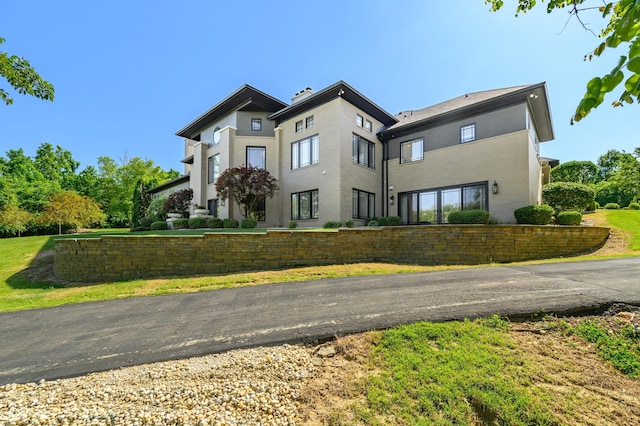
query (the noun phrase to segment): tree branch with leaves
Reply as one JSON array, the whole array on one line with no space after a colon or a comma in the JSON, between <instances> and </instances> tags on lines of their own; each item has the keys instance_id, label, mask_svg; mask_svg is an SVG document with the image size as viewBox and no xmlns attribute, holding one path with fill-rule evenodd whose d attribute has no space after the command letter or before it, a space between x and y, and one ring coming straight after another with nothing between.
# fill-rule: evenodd
<instances>
[{"instance_id":1,"label":"tree branch with leaves","mask_svg":"<svg viewBox=\"0 0 640 426\"><path fill-rule=\"evenodd\" d=\"M0 75L6 79L7 81L18 93L31 95L40 99L53 101L54 97L54 88L52 84L42 78L35 70L25 58L14 55L9 56L7 52L0 52ZM4 101L7 106L13 103L13 99L6 90L0 88L0 100ZM0 44L4 43L6 39L0 38Z\"/></svg>"},{"instance_id":2,"label":"tree branch with leaves","mask_svg":"<svg viewBox=\"0 0 640 426\"><path fill-rule=\"evenodd\" d=\"M568 8L571 17L575 17L582 26L591 31L581 19L580 14L588 10L597 9L606 24L600 31L598 37L603 40L592 51L585 54L584 59L590 61L595 57L601 56L605 50L620 48L626 50L626 54L621 56L614 68L608 73L603 76L592 78L587 84L586 92L583 98L579 103L571 119L571 124L579 121L585 117L594 109L602 104L606 95L622 85L622 90L618 98L611 103L615 107L620 107L626 104L640 103L640 3L635 0L623 0L599 3L594 6L582 7L589 4L589 0L550 0L546 5L547 13L551 13L556 10ZM525 13L536 6L536 0L518 0L516 8L516 17L521 13ZM503 0L485 0L485 4L489 4L492 11L497 11L504 6Z\"/></svg>"}]
</instances>

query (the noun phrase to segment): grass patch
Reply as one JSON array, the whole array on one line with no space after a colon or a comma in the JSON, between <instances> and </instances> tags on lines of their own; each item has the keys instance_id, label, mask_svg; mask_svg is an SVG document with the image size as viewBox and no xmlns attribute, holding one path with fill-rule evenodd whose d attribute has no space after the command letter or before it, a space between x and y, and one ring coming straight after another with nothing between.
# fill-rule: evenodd
<instances>
[{"instance_id":1,"label":"grass patch","mask_svg":"<svg viewBox=\"0 0 640 426\"><path fill-rule=\"evenodd\" d=\"M615 368L627 376L633 378L640 378L640 329L637 329L630 325L623 328L619 334L614 334L593 320L587 320L569 329L569 333L573 333L581 337L587 341L596 345L599 356L610 363Z\"/></svg>"},{"instance_id":2,"label":"grass patch","mask_svg":"<svg viewBox=\"0 0 640 426\"><path fill-rule=\"evenodd\" d=\"M606 210L606 219L610 225L627 232L630 234L629 249L633 251L640 251L640 210Z\"/></svg>"},{"instance_id":3,"label":"grass patch","mask_svg":"<svg viewBox=\"0 0 640 426\"><path fill-rule=\"evenodd\" d=\"M383 334L372 355L372 368L379 373L364 379L365 401L351 406L352 418L360 422L376 425L391 424L433 425L468 424L551 425L559 423L547 406L548 396L532 383L533 369L508 335L508 324L496 316L482 320L446 323L420 323L388 330Z\"/></svg>"}]
</instances>

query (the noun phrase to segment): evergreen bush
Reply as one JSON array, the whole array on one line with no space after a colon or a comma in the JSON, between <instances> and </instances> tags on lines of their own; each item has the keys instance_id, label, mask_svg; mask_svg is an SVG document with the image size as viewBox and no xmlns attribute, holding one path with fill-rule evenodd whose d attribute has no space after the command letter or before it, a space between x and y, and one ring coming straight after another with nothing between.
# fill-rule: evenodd
<instances>
[{"instance_id":1,"label":"evergreen bush","mask_svg":"<svg viewBox=\"0 0 640 426\"><path fill-rule=\"evenodd\" d=\"M372 218L372 221L374 221L378 224L374 226L387 226L387 217L376 217Z\"/></svg>"},{"instance_id":2,"label":"evergreen bush","mask_svg":"<svg viewBox=\"0 0 640 426\"><path fill-rule=\"evenodd\" d=\"M464 211L459 211L451 212L448 216L448 222L451 224L488 224L490 217L490 213L486 211L482 210L466 210Z\"/></svg>"},{"instance_id":3,"label":"evergreen bush","mask_svg":"<svg viewBox=\"0 0 640 426\"><path fill-rule=\"evenodd\" d=\"M555 212L568 211L583 211L589 208L595 200L595 193L594 189L586 185L570 182L555 182L544 185L542 192L542 199L544 203L554 208Z\"/></svg>"},{"instance_id":4,"label":"evergreen bush","mask_svg":"<svg viewBox=\"0 0 640 426\"><path fill-rule=\"evenodd\" d=\"M207 223L209 228L223 228L224 226L223 220L219 218L209 218Z\"/></svg>"},{"instance_id":5,"label":"evergreen bush","mask_svg":"<svg viewBox=\"0 0 640 426\"><path fill-rule=\"evenodd\" d=\"M239 223L238 220L234 219L226 218L223 221L223 227L226 228L237 228L239 227Z\"/></svg>"},{"instance_id":6,"label":"evergreen bush","mask_svg":"<svg viewBox=\"0 0 640 426\"><path fill-rule=\"evenodd\" d=\"M207 226L207 218L197 217L192 218L188 219L189 228L191 229L195 229L206 228Z\"/></svg>"},{"instance_id":7,"label":"evergreen bush","mask_svg":"<svg viewBox=\"0 0 640 426\"><path fill-rule=\"evenodd\" d=\"M289 229L294 229L298 227L298 223L296 221L292 220L293 221L290 221L288 225Z\"/></svg>"},{"instance_id":8,"label":"evergreen bush","mask_svg":"<svg viewBox=\"0 0 640 426\"><path fill-rule=\"evenodd\" d=\"M240 227L244 229L249 229L256 228L257 224L257 221L253 219L249 218L244 218L241 220Z\"/></svg>"},{"instance_id":9,"label":"evergreen bush","mask_svg":"<svg viewBox=\"0 0 640 426\"><path fill-rule=\"evenodd\" d=\"M402 220L400 216L388 216L386 219L386 225L389 226L399 226L402 224Z\"/></svg>"},{"instance_id":10,"label":"evergreen bush","mask_svg":"<svg viewBox=\"0 0 640 426\"><path fill-rule=\"evenodd\" d=\"M629 207L630 210L640 210L640 203L635 202L631 202L633 203L630 203L628 207Z\"/></svg>"},{"instance_id":11,"label":"evergreen bush","mask_svg":"<svg viewBox=\"0 0 640 426\"><path fill-rule=\"evenodd\" d=\"M174 229L178 230L185 229L189 229L189 219L184 218L182 219L176 219L172 221Z\"/></svg>"},{"instance_id":12,"label":"evergreen bush","mask_svg":"<svg viewBox=\"0 0 640 426\"><path fill-rule=\"evenodd\" d=\"M324 228L339 228L343 225L341 224L343 223L334 221L329 221L324 224Z\"/></svg>"},{"instance_id":13,"label":"evergreen bush","mask_svg":"<svg viewBox=\"0 0 640 426\"><path fill-rule=\"evenodd\" d=\"M550 223L554 213L555 213L554 209L548 205L529 205L515 210L514 215L518 224L546 225Z\"/></svg>"},{"instance_id":14,"label":"evergreen bush","mask_svg":"<svg viewBox=\"0 0 640 426\"><path fill-rule=\"evenodd\" d=\"M354 228L355 224L354 224L353 220L350 219L345 222L345 226L348 228Z\"/></svg>"},{"instance_id":15,"label":"evergreen bush","mask_svg":"<svg viewBox=\"0 0 640 426\"><path fill-rule=\"evenodd\" d=\"M565 225L576 226L581 224L582 218L582 213L575 211L565 211L561 212L557 215L556 222L559 225Z\"/></svg>"},{"instance_id":16,"label":"evergreen bush","mask_svg":"<svg viewBox=\"0 0 640 426\"><path fill-rule=\"evenodd\" d=\"M150 229L153 230L167 230L168 228L167 222L165 221L156 221L158 222L154 222L150 225Z\"/></svg>"},{"instance_id":17,"label":"evergreen bush","mask_svg":"<svg viewBox=\"0 0 640 426\"><path fill-rule=\"evenodd\" d=\"M605 203L604 209L616 209L614 210L620 209L620 205L617 203L607 203L606 205Z\"/></svg>"}]
</instances>

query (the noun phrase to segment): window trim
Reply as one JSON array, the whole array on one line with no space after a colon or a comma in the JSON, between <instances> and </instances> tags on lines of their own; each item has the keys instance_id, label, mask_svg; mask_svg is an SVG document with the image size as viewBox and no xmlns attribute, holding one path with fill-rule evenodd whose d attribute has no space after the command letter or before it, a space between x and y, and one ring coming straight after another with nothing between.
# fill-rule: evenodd
<instances>
[{"instance_id":1,"label":"window trim","mask_svg":"<svg viewBox=\"0 0 640 426\"><path fill-rule=\"evenodd\" d=\"M262 131L262 119L260 118L251 118L251 131ZM255 125L257 125L257 129L256 127Z\"/></svg>"},{"instance_id":2,"label":"window trim","mask_svg":"<svg viewBox=\"0 0 640 426\"><path fill-rule=\"evenodd\" d=\"M365 119L365 130L368 132L372 132L372 126L373 124L371 120Z\"/></svg>"},{"instance_id":3,"label":"window trim","mask_svg":"<svg viewBox=\"0 0 640 426\"><path fill-rule=\"evenodd\" d=\"M362 137L355 133L353 133L352 140L352 161L356 164L375 170L375 144L367 139ZM367 153L368 163L360 162L361 152L361 142L365 142L367 146Z\"/></svg>"},{"instance_id":4,"label":"window trim","mask_svg":"<svg viewBox=\"0 0 640 426\"><path fill-rule=\"evenodd\" d=\"M357 219L362 219L367 220L372 218L376 216L375 211L376 205L375 194L367 191L352 188L352 218ZM366 208L367 212L366 217L360 216L360 195L366 195L367 200L367 204Z\"/></svg>"},{"instance_id":5,"label":"window trim","mask_svg":"<svg viewBox=\"0 0 640 426\"><path fill-rule=\"evenodd\" d=\"M418 204L414 207L418 212L418 222L407 222L402 224L416 224L435 223L439 224L444 223L442 220L443 213L442 208L442 194L444 191L448 191L456 189L460 190L460 209L464 212L466 203L465 196L465 189L475 187L483 187L484 193L484 198L482 202L484 205L484 210L489 211L489 181L482 181L476 182L462 184L431 188L402 192L398 194L398 214L402 217L404 212L400 210L402 209L403 197L412 196L410 197L417 196ZM429 193L436 192L436 222L421 222L419 219L420 205L419 201L421 193Z\"/></svg>"},{"instance_id":6,"label":"window trim","mask_svg":"<svg viewBox=\"0 0 640 426\"><path fill-rule=\"evenodd\" d=\"M356 125L361 128L365 127L364 126L364 118L362 115L358 114L356 114Z\"/></svg>"},{"instance_id":7,"label":"window trim","mask_svg":"<svg viewBox=\"0 0 640 426\"><path fill-rule=\"evenodd\" d=\"M476 123L474 122L475 123L471 123L461 126L460 127L460 143L466 143L471 142L477 140L477 136L476 131L477 133ZM472 135L469 137L465 138L465 132L468 130L472 130Z\"/></svg>"},{"instance_id":8,"label":"window trim","mask_svg":"<svg viewBox=\"0 0 640 426\"><path fill-rule=\"evenodd\" d=\"M299 133L302 132L303 128L303 120L299 120L295 122L295 133Z\"/></svg>"},{"instance_id":9,"label":"window trim","mask_svg":"<svg viewBox=\"0 0 640 426\"><path fill-rule=\"evenodd\" d=\"M264 146L246 146L245 151L245 159L246 159L245 163L247 167L250 166L249 159L249 150L252 149L260 149L263 151L264 167L255 167L257 168L266 169L267 153L266 147Z\"/></svg>"},{"instance_id":10,"label":"window trim","mask_svg":"<svg viewBox=\"0 0 640 426\"><path fill-rule=\"evenodd\" d=\"M308 129L313 128L314 124L314 115L312 115L305 118L305 128Z\"/></svg>"},{"instance_id":11,"label":"window trim","mask_svg":"<svg viewBox=\"0 0 640 426\"><path fill-rule=\"evenodd\" d=\"M319 217L319 192L317 188L312 190L303 191L297 192L292 192L290 196L290 212L291 220L317 220ZM301 194L308 194L309 198L309 218L303 218L301 212L301 203L299 202ZM298 198L297 207L297 211L294 215L294 198ZM318 207L314 211L314 194Z\"/></svg>"},{"instance_id":12,"label":"window trim","mask_svg":"<svg viewBox=\"0 0 640 426\"><path fill-rule=\"evenodd\" d=\"M291 170L295 170L308 167L319 163L319 136L320 135L316 134L297 141L291 143ZM310 147L309 148L309 159L308 164L301 165L302 155L300 148L300 144L309 140ZM297 158L294 158L294 152L298 153L297 154ZM296 147L294 150L294 146Z\"/></svg>"},{"instance_id":13,"label":"window trim","mask_svg":"<svg viewBox=\"0 0 640 426\"><path fill-rule=\"evenodd\" d=\"M400 143L400 164L407 164L425 160L424 159L424 137L420 137ZM412 157L406 161L403 157L403 146L407 144L413 144L418 142L421 144L422 147L421 152L421 156L418 158L414 158ZM413 154L413 148L412 151Z\"/></svg>"}]
</instances>

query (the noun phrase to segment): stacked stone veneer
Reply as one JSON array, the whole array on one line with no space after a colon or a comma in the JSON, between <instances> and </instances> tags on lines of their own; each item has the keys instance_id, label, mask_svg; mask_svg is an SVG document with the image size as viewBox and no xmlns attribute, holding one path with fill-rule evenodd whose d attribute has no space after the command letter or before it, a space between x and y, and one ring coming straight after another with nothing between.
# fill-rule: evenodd
<instances>
[{"instance_id":1,"label":"stacked stone veneer","mask_svg":"<svg viewBox=\"0 0 640 426\"><path fill-rule=\"evenodd\" d=\"M574 255L596 249L604 244L609 234L609 228L591 227L449 225L445 226L405 226L399 227L343 229L336 232L288 231L283 230L269 231L265 234L247 233L214 233L198 236L107 236L97 239L61 239L56 241L54 271L56 278L71 282L106 282L154 277L187 276L245 271L279 269L300 266L338 264L365 262L387 262L426 265L449 264L478 264L496 262L506 262Z\"/></svg>"}]
</instances>

